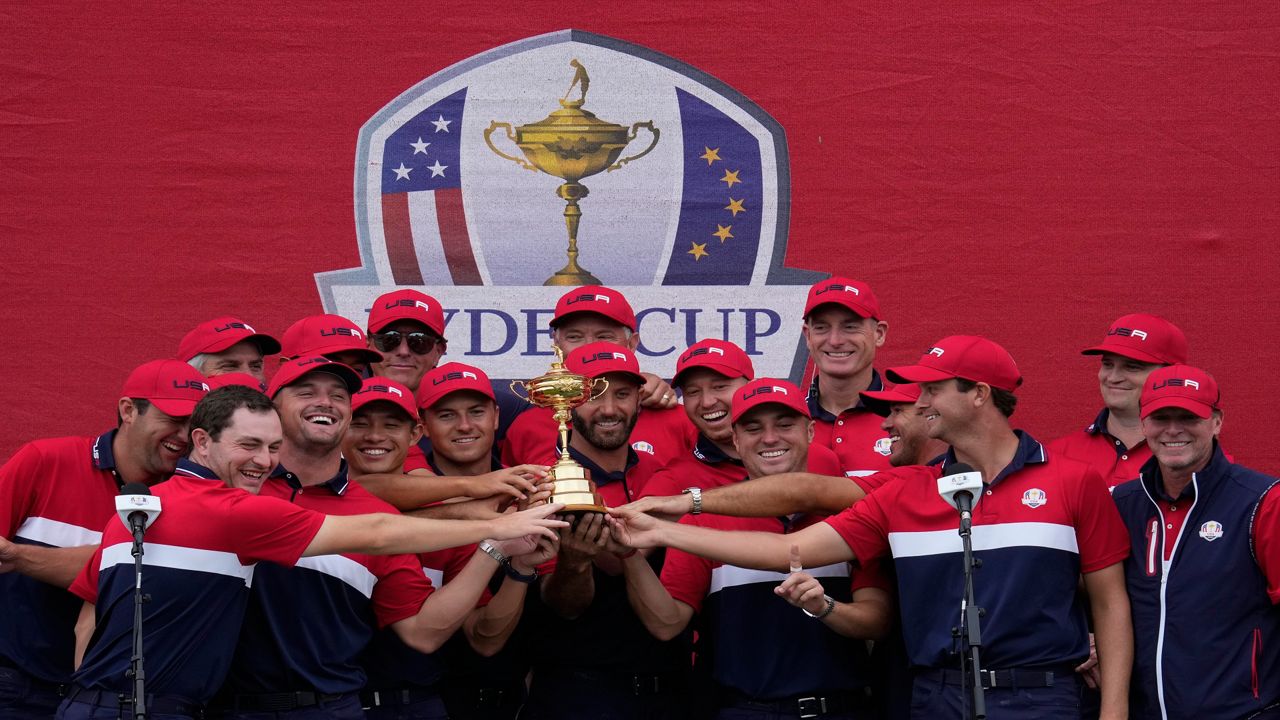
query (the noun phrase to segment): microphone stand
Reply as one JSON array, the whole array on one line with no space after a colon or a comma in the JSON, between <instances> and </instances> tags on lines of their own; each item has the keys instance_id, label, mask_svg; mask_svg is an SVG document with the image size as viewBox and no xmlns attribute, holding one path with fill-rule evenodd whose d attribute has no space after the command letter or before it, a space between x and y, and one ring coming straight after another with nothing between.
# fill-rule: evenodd
<instances>
[{"instance_id":1,"label":"microphone stand","mask_svg":"<svg viewBox=\"0 0 1280 720\"><path fill-rule=\"evenodd\" d=\"M132 716L135 720L145 720L147 717L143 647L143 606L150 598L142 591L142 577L143 537L145 530L145 517L139 512L129 518L133 537L132 554L134 558L135 580L134 603L134 616L132 636L132 652L130 668L127 674L133 681Z\"/></svg>"},{"instance_id":2,"label":"microphone stand","mask_svg":"<svg viewBox=\"0 0 1280 720\"><path fill-rule=\"evenodd\" d=\"M981 566L981 561L973 557L971 534L971 499L967 498L968 493L961 493L956 497L963 498L959 531L963 546L964 576L964 593L961 605L961 626L953 635L961 639L963 650L961 654L961 666L962 674L970 684L972 694L971 717L977 720L983 720L987 717L984 690L982 682L980 657L981 639L980 618L984 611L976 603L973 580L973 571Z\"/></svg>"}]
</instances>

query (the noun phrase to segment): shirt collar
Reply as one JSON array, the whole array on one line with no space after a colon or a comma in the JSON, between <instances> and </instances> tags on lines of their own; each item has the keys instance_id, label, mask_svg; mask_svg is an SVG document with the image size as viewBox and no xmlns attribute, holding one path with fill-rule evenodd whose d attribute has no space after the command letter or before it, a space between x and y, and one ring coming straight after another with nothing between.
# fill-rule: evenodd
<instances>
[{"instance_id":1,"label":"shirt collar","mask_svg":"<svg viewBox=\"0 0 1280 720\"><path fill-rule=\"evenodd\" d=\"M347 461L342 457L340 464L340 468L335 476L319 485L328 488L336 495L340 496L344 495L349 486ZM278 465L271 474L270 478L282 478L294 491L299 490L303 487L299 478L282 465Z\"/></svg>"},{"instance_id":2,"label":"shirt collar","mask_svg":"<svg viewBox=\"0 0 1280 720\"><path fill-rule=\"evenodd\" d=\"M618 472L610 472L605 470L588 457L571 446L569 450L570 457L590 471L590 477L598 487L613 482L621 481L625 482L626 475L639 461L638 455L634 449L628 446L625 468Z\"/></svg>"},{"instance_id":3,"label":"shirt collar","mask_svg":"<svg viewBox=\"0 0 1280 720\"><path fill-rule=\"evenodd\" d=\"M1211 458L1205 468L1193 475L1193 482L1187 484L1178 498L1170 498L1164 489L1158 461L1154 456L1147 460L1141 468L1139 477L1141 482L1145 484L1152 497L1171 502L1185 498L1195 498L1198 488L1203 488L1206 493L1217 485L1219 479L1225 475L1231 463L1226 458L1217 441L1214 440Z\"/></svg>"},{"instance_id":4,"label":"shirt collar","mask_svg":"<svg viewBox=\"0 0 1280 720\"><path fill-rule=\"evenodd\" d=\"M730 456L711 440L700 432L693 450L693 454L696 459L706 464L711 465L727 462L740 466L744 465L742 461Z\"/></svg>"},{"instance_id":5,"label":"shirt collar","mask_svg":"<svg viewBox=\"0 0 1280 720\"><path fill-rule=\"evenodd\" d=\"M433 451L428 451L425 456L430 469L438 476L444 476L447 474L439 468L436 462ZM491 454L491 471L495 471L503 469L503 465L497 452Z\"/></svg>"},{"instance_id":6,"label":"shirt collar","mask_svg":"<svg viewBox=\"0 0 1280 720\"><path fill-rule=\"evenodd\" d=\"M808 391L807 402L812 420L831 422L836 421L837 416L824 409L819 400L819 390L818 383L819 379L816 375ZM866 390L868 392L879 392L883 390L884 384L878 372L873 369L872 378ZM843 412L854 410L863 410L867 409L860 394L855 405Z\"/></svg>"},{"instance_id":7,"label":"shirt collar","mask_svg":"<svg viewBox=\"0 0 1280 720\"><path fill-rule=\"evenodd\" d=\"M993 486L1008 476L1024 468L1026 465L1043 463L1047 460L1043 446L1023 430L1014 430L1019 442L1011 462L993 479L986 484ZM942 471L946 473L946 467L958 461L953 448L948 448L947 452L942 456L941 463Z\"/></svg>"},{"instance_id":8,"label":"shirt collar","mask_svg":"<svg viewBox=\"0 0 1280 720\"><path fill-rule=\"evenodd\" d=\"M116 467L113 451L113 445L118 429L114 428L97 437L91 447L93 466L99 470L109 470L114 471Z\"/></svg>"},{"instance_id":9,"label":"shirt collar","mask_svg":"<svg viewBox=\"0 0 1280 720\"><path fill-rule=\"evenodd\" d=\"M223 482L212 470L187 458L183 458L178 461L175 472L175 475L212 481Z\"/></svg>"},{"instance_id":10,"label":"shirt collar","mask_svg":"<svg viewBox=\"0 0 1280 720\"><path fill-rule=\"evenodd\" d=\"M1095 435L1100 434L1107 434L1107 423L1109 419L1109 409L1104 407L1098 414L1092 424L1086 430L1087 433Z\"/></svg>"}]
</instances>

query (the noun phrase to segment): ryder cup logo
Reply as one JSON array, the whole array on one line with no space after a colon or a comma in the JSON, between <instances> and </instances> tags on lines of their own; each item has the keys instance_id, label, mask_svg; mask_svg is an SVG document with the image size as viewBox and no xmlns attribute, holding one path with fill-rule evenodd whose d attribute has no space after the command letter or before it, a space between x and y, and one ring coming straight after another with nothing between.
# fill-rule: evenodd
<instances>
[{"instance_id":1,"label":"ryder cup logo","mask_svg":"<svg viewBox=\"0 0 1280 720\"><path fill-rule=\"evenodd\" d=\"M523 378L543 373L551 359L549 322L558 298L574 286L600 284L620 291L635 309L640 339L637 351L644 369L669 377L681 352L696 340L712 337L733 341L749 353L759 374L798 377L800 320L807 289L820 275L784 268L790 200L789 165L783 128L761 108L711 75L647 48L578 30L563 30L497 47L442 70L405 91L367 121L358 137L355 179L356 227L362 266L316 274L324 308L363 325L375 297L397 288L423 288L443 303L450 354L484 365L494 377ZM591 302L616 305L608 296L592 295Z\"/></svg>"},{"instance_id":2,"label":"ryder cup logo","mask_svg":"<svg viewBox=\"0 0 1280 720\"><path fill-rule=\"evenodd\" d=\"M892 446L892 440L887 437L876 439L872 450L883 456L888 456L891 454Z\"/></svg>"},{"instance_id":3,"label":"ryder cup logo","mask_svg":"<svg viewBox=\"0 0 1280 720\"><path fill-rule=\"evenodd\" d=\"M1024 492L1021 502L1026 506L1033 509L1037 508L1043 505L1047 502L1047 494L1041 489L1035 487Z\"/></svg>"},{"instance_id":4,"label":"ryder cup logo","mask_svg":"<svg viewBox=\"0 0 1280 720\"><path fill-rule=\"evenodd\" d=\"M1207 521L1199 528L1199 536L1205 540L1211 542L1223 536L1223 527L1218 521Z\"/></svg>"}]
</instances>

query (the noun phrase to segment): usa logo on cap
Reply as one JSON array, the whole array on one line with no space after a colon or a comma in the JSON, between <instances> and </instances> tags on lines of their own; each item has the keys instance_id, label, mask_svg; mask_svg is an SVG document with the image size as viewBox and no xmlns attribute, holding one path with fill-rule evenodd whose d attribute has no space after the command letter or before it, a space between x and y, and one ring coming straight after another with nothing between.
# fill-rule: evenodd
<instances>
[{"instance_id":1,"label":"usa logo on cap","mask_svg":"<svg viewBox=\"0 0 1280 720\"><path fill-rule=\"evenodd\" d=\"M493 48L432 74L387 103L359 131L355 164L355 211L360 267L316 273L324 309L361 321L374 298L395 288L426 289L444 303L450 354L470 363L482 360L494 377L525 378L543 373L552 358L546 329L556 298L571 286L601 285L619 288L635 309L645 369L669 378L678 356L693 339L713 337L736 342L771 376L787 377L798 371L800 327L795 315L819 274L784 267L790 207L789 160L784 128L755 102L699 69L646 47L578 30L561 30ZM569 226L577 228L574 260L569 260ZM618 305L614 298L592 298L595 303Z\"/></svg>"}]
</instances>

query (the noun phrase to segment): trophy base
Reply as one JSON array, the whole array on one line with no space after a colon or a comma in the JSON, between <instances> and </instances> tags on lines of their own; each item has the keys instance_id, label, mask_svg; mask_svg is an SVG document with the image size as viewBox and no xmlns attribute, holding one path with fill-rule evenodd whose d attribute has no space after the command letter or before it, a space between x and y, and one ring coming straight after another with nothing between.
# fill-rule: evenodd
<instances>
[{"instance_id":1,"label":"trophy base","mask_svg":"<svg viewBox=\"0 0 1280 720\"><path fill-rule=\"evenodd\" d=\"M572 514L598 513L603 514L607 512L607 508L603 505L589 504L570 504L565 507L563 513Z\"/></svg>"},{"instance_id":2,"label":"trophy base","mask_svg":"<svg viewBox=\"0 0 1280 720\"><path fill-rule=\"evenodd\" d=\"M571 269L567 267L555 273L544 282L544 286L572 286L601 285L601 281L589 272L581 269Z\"/></svg>"}]
</instances>

